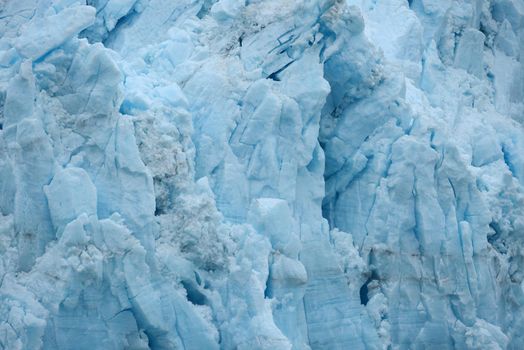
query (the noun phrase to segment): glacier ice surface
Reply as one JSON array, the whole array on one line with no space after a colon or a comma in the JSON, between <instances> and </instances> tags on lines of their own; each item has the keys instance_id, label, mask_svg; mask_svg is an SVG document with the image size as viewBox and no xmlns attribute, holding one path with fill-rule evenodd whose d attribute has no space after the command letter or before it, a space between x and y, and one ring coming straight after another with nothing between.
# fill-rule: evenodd
<instances>
[{"instance_id":1,"label":"glacier ice surface","mask_svg":"<svg viewBox=\"0 0 524 350\"><path fill-rule=\"evenodd\" d=\"M0 349L522 349L524 344L524 4L521 0L249 0L0 0Z\"/></svg>"}]
</instances>

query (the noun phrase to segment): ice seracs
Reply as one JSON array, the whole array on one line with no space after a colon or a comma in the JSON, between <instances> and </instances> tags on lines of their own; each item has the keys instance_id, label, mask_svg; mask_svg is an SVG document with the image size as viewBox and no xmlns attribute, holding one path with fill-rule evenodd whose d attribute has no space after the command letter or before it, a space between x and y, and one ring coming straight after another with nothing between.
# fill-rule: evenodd
<instances>
[{"instance_id":1,"label":"ice seracs","mask_svg":"<svg viewBox=\"0 0 524 350\"><path fill-rule=\"evenodd\" d=\"M294 1L40 0L3 0L0 19L0 349L404 349L413 348L520 349L524 344L524 240L524 190L523 69L524 8L519 0L438 1L298 0Z\"/></svg>"}]
</instances>

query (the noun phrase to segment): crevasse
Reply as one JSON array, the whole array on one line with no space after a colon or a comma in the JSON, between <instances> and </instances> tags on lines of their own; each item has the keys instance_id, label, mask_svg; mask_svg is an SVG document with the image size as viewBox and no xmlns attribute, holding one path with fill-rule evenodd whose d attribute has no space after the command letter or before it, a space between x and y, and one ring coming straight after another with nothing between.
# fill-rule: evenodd
<instances>
[{"instance_id":1,"label":"crevasse","mask_svg":"<svg viewBox=\"0 0 524 350\"><path fill-rule=\"evenodd\" d=\"M524 345L524 102L524 4L519 0L288 0L0 0L0 349L521 349Z\"/></svg>"}]
</instances>

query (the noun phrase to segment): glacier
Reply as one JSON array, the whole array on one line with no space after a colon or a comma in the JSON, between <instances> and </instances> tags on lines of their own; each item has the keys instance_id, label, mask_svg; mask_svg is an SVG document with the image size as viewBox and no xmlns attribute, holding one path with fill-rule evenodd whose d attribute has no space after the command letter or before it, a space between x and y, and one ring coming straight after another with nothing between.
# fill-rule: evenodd
<instances>
[{"instance_id":1,"label":"glacier","mask_svg":"<svg viewBox=\"0 0 524 350\"><path fill-rule=\"evenodd\" d=\"M520 349L524 348L524 26L524 1L513 0L0 0L0 349Z\"/></svg>"}]
</instances>

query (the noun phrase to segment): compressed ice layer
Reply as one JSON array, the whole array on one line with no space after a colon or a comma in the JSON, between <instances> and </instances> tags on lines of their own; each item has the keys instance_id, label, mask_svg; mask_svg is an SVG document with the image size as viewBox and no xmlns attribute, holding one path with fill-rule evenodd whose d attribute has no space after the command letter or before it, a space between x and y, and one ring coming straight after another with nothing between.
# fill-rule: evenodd
<instances>
[{"instance_id":1,"label":"compressed ice layer","mask_svg":"<svg viewBox=\"0 0 524 350\"><path fill-rule=\"evenodd\" d=\"M518 0L464 1L283 1L55 0L6 0L0 10L0 344L3 349L404 349L412 348L519 349L524 345L524 282L523 265L524 200L523 69L522 63L524 10Z\"/></svg>"}]
</instances>

